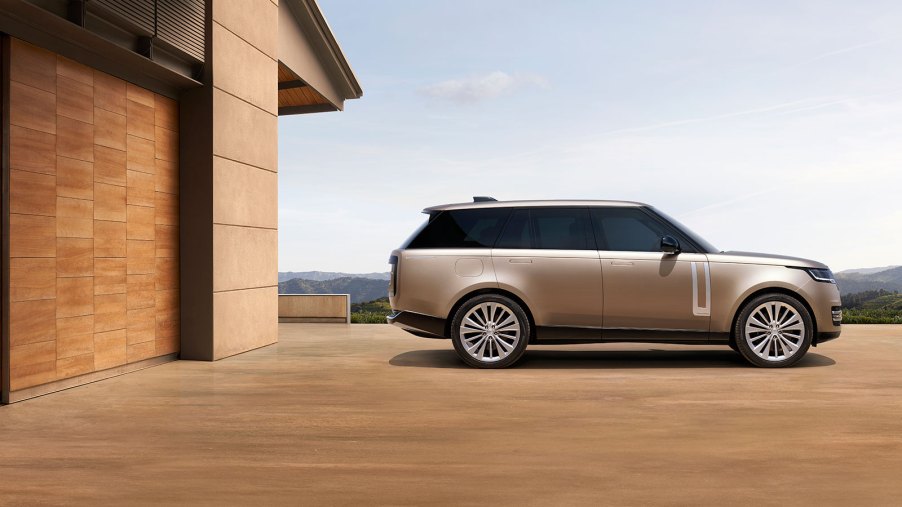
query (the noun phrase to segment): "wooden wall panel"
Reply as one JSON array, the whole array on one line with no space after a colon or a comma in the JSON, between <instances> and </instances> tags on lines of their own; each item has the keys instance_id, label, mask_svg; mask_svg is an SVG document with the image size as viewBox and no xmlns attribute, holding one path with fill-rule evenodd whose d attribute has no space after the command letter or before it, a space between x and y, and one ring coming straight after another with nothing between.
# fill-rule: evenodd
<instances>
[{"instance_id":1,"label":"wooden wall panel","mask_svg":"<svg viewBox=\"0 0 902 507\"><path fill-rule=\"evenodd\" d=\"M178 351L178 102L12 38L10 56L10 336L10 389L15 391Z\"/></svg>"}]
</instances>

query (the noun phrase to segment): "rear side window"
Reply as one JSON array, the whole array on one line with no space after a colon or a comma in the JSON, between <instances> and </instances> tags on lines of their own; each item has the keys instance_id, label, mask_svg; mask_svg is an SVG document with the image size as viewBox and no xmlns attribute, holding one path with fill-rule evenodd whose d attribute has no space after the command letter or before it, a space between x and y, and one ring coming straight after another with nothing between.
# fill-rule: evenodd
<instances>
[{"instance_id":1,"label":"rear side window","mask_svg":"<svg viewBox=\"0 0 902 507\"><path fill-rule=\"evenodd\" d=\"M435 216L409 244L406 248L415 249L442 248L492 248L510 214L511 209L497 208L488 209L472 209L444 211Z\"/></svg>"},{"instance_id":2,"label":"rear side window","mask_svg":"<svg viewBox=\"0 0 902 507\"><path fill-rule=\"evenodd\" d=\"M518 249L528 249L532 248L532 238L529 217L529 210L521 209L513 212L501 236L496 243L495 248Z\"/></svg>"},{"instance_id":3,"label":"rear side window","mask_svg":"<svg viewBox=\"0 0 902 507\"><path fill-rule=\"evenodd\" d=\"M496 248L519 249L546 249L579 250L594 249L594 242L590 235L588 212L585 208L534 208L529 210L522 209L514 212L495 246Z\"/></svg>"},{"instance_id":4,"label":"rear side window","mask_svg":"<svg viewBox=\"0 0 902 507\"><path fill-rule=\"evenodd\" d=\"M535 208L530 211L533 227L533 248L542 249L583 250L590 249L588 209L583 208Z\"/></svg>"},{"instance_id":5,"label":"rear side window","mask_svg":"<svg viewBox=\"0 0 902 507\"><path fill-rule=\"evenodd\" d=\"M590 211L599 249L613 251L659 252L661 238L665 235L669 235L679 238L678 232L672 230L637 208L595 208Z\"/></svg>"}]
</instances>

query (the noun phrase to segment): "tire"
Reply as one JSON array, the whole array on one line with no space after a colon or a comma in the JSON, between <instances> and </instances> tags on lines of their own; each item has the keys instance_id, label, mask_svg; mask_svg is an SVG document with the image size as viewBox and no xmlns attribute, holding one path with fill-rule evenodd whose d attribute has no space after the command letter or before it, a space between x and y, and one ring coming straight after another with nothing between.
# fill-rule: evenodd
<instances>
[{"instance_id":1,"label":"tire","mask_svg":"<svg viewBox=\"0 0 902 507\"><path fill-rule=\"evenodd\" d=\"M530 325L526 313L518 303L507 297L491 294L474 296L460 306L453 316L451 327L452 341L456 352L463 362L472 367L489 369L504 368L511 366L519 360L525 352L530 337Z\"/></svg>"},{"instance_id":2,"label":"tire","mask_svg":"<svg viewBox=\"0 0 902 507\"><path fill-rule=\"evenodd\" d=\"M752 365L767 368L779 368L792 366L806 354L812 342L814 331L814 325L810 314L804 305L794 297L778 293L772 293L758 296L746 304L740 312L733 331L738 352Z\"/></svg>"}]
</instances>

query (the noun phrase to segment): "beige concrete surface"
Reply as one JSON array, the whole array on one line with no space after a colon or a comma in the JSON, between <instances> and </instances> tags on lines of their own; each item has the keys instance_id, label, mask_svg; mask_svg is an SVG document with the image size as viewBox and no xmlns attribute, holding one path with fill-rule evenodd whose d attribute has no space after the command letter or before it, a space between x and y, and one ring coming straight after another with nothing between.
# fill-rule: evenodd
<instances>
[{"instance_id":1,"label":"beige concrete surface","mask_svg":"<svg viewBox=\"0 0 902 507\"><path fill-rule=\"evenodd\" d=\"M387 325L281 325L279 343L216 363L181 361L0 408L0 504L370 505L374 504L649 505L898 505L902 486L902 326L846 326L843 337L813 350L798 366L784 371L749 368L729 349L626 344L530 348L521 366L497 372L463 368L447 342L415 338Z\"/></svg>"}]
</instances>

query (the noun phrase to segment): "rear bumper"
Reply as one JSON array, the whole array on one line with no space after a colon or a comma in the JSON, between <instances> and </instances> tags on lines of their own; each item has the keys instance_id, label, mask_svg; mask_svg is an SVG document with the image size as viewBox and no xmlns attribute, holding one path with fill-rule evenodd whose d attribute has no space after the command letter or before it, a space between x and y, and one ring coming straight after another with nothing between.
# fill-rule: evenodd
<instances>
[{"instance_id":1,"label":"rear bumper","mask_svg":"<svg viewBox=\"0 0 902 507\"><path fill-rule=\"evenodd\" d=\"M444 319L411 312L396 311L387 317L388 323L399 327L412 334L423 337L434 338L448 338L445 334L446 325Z\"/></svg>"}]
</instances>

